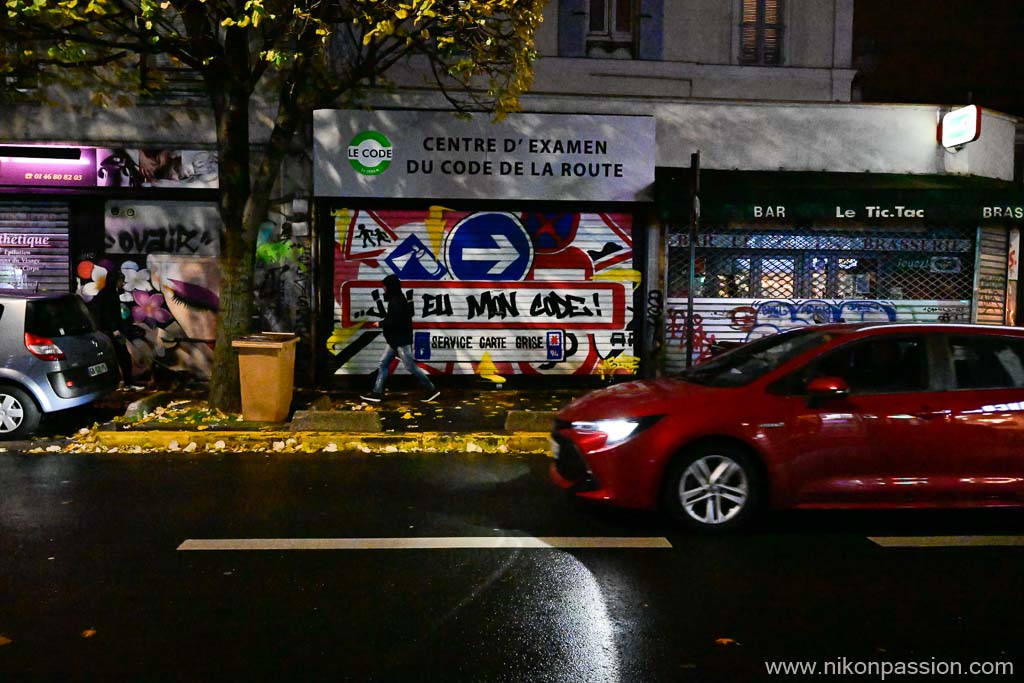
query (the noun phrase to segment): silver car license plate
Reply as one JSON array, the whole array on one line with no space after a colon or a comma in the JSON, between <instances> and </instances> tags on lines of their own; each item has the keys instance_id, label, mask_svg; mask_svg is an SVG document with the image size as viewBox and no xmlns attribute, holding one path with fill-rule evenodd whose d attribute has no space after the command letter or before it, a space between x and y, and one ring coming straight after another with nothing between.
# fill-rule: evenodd
<instances>
[{"instance_id":1,"label":"silver car license plate","mask_svg":"<svg viewBox=\"0 0 1024 683\"><path fill-rule=\"evenodd\" d=\"M88 367L87 371L90 377L94 377L107 372L108 367L106 363L99 363Z\"/></svg>"}]
</instances>

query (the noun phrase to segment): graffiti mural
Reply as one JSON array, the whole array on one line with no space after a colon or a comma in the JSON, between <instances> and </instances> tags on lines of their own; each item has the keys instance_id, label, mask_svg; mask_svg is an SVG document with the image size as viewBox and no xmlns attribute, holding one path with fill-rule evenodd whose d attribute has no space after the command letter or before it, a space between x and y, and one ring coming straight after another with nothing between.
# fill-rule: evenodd
<instances>
[{"instance_id":1,"label":"graffiti mural","mask_svg":"<svg viewBox=\"0 0 1024 683\"><path fill-rule=\"evenodd\" d=\"M277 220L264 221L258 232L255 255L254 300L258 323L257 328L264 331L285 332L306 331L306 325L301 324L301 311L309 311L307 288L309 251L292 235L293 225L283 215L273 215Z\"/></svg>"},{"instance_id":2,"label":"graffiti mural","mask_svg":"<svg viewBox=\"0 0 1024 683\"><path fill-rule=\"evenodd\" d=\"M217 312L219 308L219 269L216 258L153 254L142 264L132 260L116 261L109 259L79 262L76 269L79 282L78 293L89 303L103 288L115 286L117 272L125 277L120 293L122 326L132 361L132 375L136 381L145 379L162 370L181 373L200 378L209 378L212 364Z\"/></svg>"},{"instance_id":3,"label":"graffiti mural","mask_svg":"<svg viewBox=\"0 0 1024 683\"><path fill-rule=\"evenodd\" d=\"M335 209L334 331L327 343L337 374L365 374L373 372L385 345L380 331L367 325L384 317L381 281L388 274L398 275L415 308L413 349L417 359L427 371L437 374L481 374L481 366L499 375L635 374L633 292L641 277L633 267L632 222L629 214L463 212L436 207L418 211L362 211Z\"/></svg>"},{"instance_id":4,"label":"graffiti mural","mask_svg":"<svg viewBox=\"0 0 1024 683\"><path fill-rule=\"evenodd\" d=\"M104 288L115 286L119 273L124 279L118 297L121 303L122 333L127 341L135 381L145 380L163 372L208 379L211 373L217 314L220 306L220 271L217 261L220 239L220 221L215 204L199 202L166 202L120 200L106 202L103 251L76 262L77 292L89 303Z\"/></svg>"},{"instance_id":5,"label":"graffiti mural","mask_svg":"<svg viewBox=\"0 0 1024 683\"><path fill-rule=\"evenodd\" d=\"M726 298L694 298L694 361L698 362L711 356L715 343L741 343L794 328L815 324L847 322L968 322L970 318L970 302L957 300L780 299L762 300ZM685 362L687 301L682 298L668 298L666 308L666 344L669 350L668 369L682 367Z\"/></svg>"}]
</instances>

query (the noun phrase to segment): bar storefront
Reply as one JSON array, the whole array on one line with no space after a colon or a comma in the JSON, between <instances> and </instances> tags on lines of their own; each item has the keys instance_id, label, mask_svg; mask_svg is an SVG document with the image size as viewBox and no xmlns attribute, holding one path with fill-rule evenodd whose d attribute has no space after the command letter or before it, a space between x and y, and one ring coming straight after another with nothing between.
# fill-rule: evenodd
<instances>
[{"instance_id":1,"label":"bar storefront","mask_svg":"<svg viewBox=\"0 0 1024 683\"><path fill-rule=\"evenodd\" d=\"M669 199L659 207L668 218L666 296L666 370L684 367L689 288L693 285L693 360L698 361L710 355L714 346L745 341L794 327L824 322L899 321L1016 324L1016 253L1020 224L1024 217L1024 193L1010 183L967 177L852 174L703 171L701 175L700 207L692 282L689 270L689 206ZM667 183L688 184L685 170L663 179Z\"/></svg>"}]
</instances>

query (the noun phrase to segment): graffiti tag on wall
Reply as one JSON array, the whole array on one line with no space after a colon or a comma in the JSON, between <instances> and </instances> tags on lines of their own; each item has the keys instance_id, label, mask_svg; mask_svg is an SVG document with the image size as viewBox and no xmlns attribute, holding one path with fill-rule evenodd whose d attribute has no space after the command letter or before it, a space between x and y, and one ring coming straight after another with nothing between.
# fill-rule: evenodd
<instances>
[{"instance_id":1,"label":"graffiti tag on wall","mask_svg":"<svg viewBox=\"0 0 1024 683\"><path fill-rule=\"evenodd\" d=\"M967 301L946 300L788 299L757 300L699 298L694 300L694 359L699 361L711 357L713 344L744 342L798 327L817 324L845 322L968 322L971 307ZM686 300L669 298L666 309L666 342L676 362L685 357L686 337Z\"/></svg>"},{"instance_id":2,"label":"graffiti tag on wall","mask_svg":"<svg viewBox=\"0 0 1024 683\"><path fill-rule=\"evenodd\" d=\"M414 306L415 354L428 371L446 374L475 374L482 363L494 364L499 374L598 374L612 370L634 374L635 364L605 360L631 356L633 347L633 289L640 276L633 268L631 217L626 214L462 212L436 207L419 211L335 211L335 331L327 342L340 374L372 373L385 345L379 330L363 327L385 315L381 284L384 275L397 274Z\"/></svg>"},{"instance_id":3,"label":"graffiti tag on wall","mask_svg":"<svg viewBox=\"0 0 1024 683\"><path fill-rule=\"evenodd\" d=\"M105 208L105 250L107 254L130 254L134 255L156 253L191 254L206 256L216 256L220 249L221 220L216 205L204 202L138 202L108 201Z\"/></svg>"}]
</instances>

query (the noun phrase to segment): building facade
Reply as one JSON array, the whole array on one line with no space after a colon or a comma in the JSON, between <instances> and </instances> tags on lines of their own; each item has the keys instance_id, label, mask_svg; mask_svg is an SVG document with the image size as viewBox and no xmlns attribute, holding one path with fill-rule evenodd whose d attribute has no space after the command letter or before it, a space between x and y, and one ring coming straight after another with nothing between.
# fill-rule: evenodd
<instances>
[{"instance_id":1,"label":"building facade","mask_svg":"<svg viewBox=\"0 0 1024 683\"><path fill-rule=\"evenodd\" d=\"M264 327L299 331L306 346L298 381L323 385L365 381L383 341L364 324L379 313L376 285L386 273L403 277L417 303L417 357L435 375L609 376L670 371L708 354L712 345L824 320L884 319L1014 321L1016 232L1024 205L1013 179L1015 118L985 110L979 140L949 151L936 140L936 122L951 106L850 103L853 0L563 0L549 3L540 29L533 90L522 98L523 111L498 124L457 119L415 63L393 75L394 89L369 96L376 113L321 110L308 125L311 144L288 161L261 239L260 300ZM97 112L85 102L61 109L12 103L0 143L22 154L47 154L26 147L74 148L93 155L85 187L0 175L0 209L12 236L0 268L43 264L43 256L19 249L44 226L56 234L47 283L87 294L95 289L94 267L135 270L139 290L124 305L145 341L132 350L143 370L181 341L209 346L201 332L216 315L216 282L197 265L217 257L208 217L216 191L187 182L206 171L215 137L208 112L186 96L170 107L146 105ZM206 304L201 321L186 320L196 307L178 306L171 280ZM154 157L187 168L160 179L141 170ZM698 152L700 185L694 268L689 259ZM193 349L175 367L197 369L206 353ZM259 145L268 133L256 119L250 138ZM123 158L124 169L102 167L108 158ZM210 238L193 251L195 230Z\"/></svg>"}]
</instances>

